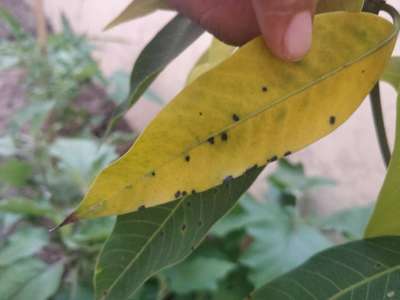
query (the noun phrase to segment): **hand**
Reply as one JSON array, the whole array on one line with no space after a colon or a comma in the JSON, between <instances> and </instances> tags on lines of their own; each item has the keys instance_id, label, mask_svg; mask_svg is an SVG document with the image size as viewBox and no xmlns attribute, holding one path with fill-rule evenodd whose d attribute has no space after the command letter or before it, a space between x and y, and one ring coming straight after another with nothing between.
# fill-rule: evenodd
<instances>
[{"instance_id":1,"label":"hand","mask_svg":"<svg viewBox=\"0 0 400 300\"><path fill-rule=\"evenodd\" d=\"M166 0L169 4L180 12L194 20L221 40L229 44L236 45L241 45L261 34L267 45L275 55L287 61L297 61L304 57L310 49L312 40L312 22L316 4L316 0Z\"/></svg>"}]
</instances>

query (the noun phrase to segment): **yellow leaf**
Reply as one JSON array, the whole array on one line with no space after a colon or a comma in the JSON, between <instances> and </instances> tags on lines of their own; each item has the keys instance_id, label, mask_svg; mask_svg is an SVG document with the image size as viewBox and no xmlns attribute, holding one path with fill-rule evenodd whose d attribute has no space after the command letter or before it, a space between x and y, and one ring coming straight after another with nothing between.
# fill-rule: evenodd
<instances>
[{"instance_id":1,"label":"yellow leaf","mask_svg":"<svg viewBox=\"0 0 400 300\"><path fill-rule=\"evenodd\" d=\"M202 76L186 88L168 105L159 114L144 131L127 154L104 170L97 178L76 211L70 216L70 220L128 213L143 207L150 207L169 202L191 193L199 193L243 174L255 165L261 166L282 156L301 149L328 134L344 122L356 109L381 75L393 49L397 32L389 22L372 14L339 12L319 15L315 19L315 28L312 49L305 59L297 63L286 63L273 56L259 37L237 51L228 59Z\"/></svg>"},{"instance_id":2,"label":"yellow leaf","mask_svg":"<svg viewBox=\"0 0 400 300\"><path fill-rule=\"evenodd\" d=\"M214 37L210 46L204 54L199 59L190 73L188 77L187 82L189 84L196 80L200 76L206 72L213 68L226 59L231 56L234 51L237 48L224 43L215 38Z\"/></svg>"},{"instance_id":3,"label":"yellow leaf","mask_svg":"<svg viewBox=\"0 0 400 300\"><path fill-rule=\"evenodd\" d=\"M154 12L161 9L169 9L169 8L164 0L134 0L114 19L104 28L107 30L126 22L131 21L137 18L145 16Z\"/></svg>"}]
</instances>

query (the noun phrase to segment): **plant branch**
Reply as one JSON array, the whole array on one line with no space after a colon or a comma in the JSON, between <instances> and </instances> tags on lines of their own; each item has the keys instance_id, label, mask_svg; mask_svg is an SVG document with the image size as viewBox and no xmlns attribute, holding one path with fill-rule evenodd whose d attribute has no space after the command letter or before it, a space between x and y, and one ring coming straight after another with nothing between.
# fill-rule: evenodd
<instances>
[{"instance_id":1,"label":"plant branch","mask_svg":"<svg viewBox=\"0 0 400 300\"><path fill-rule=\"evenodd\" d=\"M44 10L43 0L35 0L33 6L36 19L37 44L41 52L44 54L47 52L47 44L48 36L46 20Z\"/></svg>"},{"instance_id":2,"label":"plant branch","mask_svg":"<svg viewBox=\"0 0 400 300\"><path fill-rule=\"evenodd\" d=\"M387 168L391 158L391 153L389 145L385 128L383 112L381 103L380 86L378 82L374 87L370 93L370 100L373 116L375 129L377 136L382 157ZM366 0L364 5L363 10L371 13L378 14L382 7L382 5L386 3L385 0Z\"/></svg>"},{"instance_id":3,"label":"plant branch","mask_svg":"<svg viewBox=\"0 0 400 300\"><path fill-rule=\"evenodd\" d=\"M370 100L373 116L375 128L380 148L381 153L386 167L388 166L391 158L391 153L386 133L382 109L380 93L380 87L378 82L373 89L370 94Z\"/></svg>"}]
</instances>

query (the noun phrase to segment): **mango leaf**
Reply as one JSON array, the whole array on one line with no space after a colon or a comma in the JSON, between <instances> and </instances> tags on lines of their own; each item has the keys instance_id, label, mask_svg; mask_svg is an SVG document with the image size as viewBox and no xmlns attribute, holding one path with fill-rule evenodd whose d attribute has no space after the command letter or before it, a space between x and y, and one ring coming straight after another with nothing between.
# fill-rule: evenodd
<instances>
[{"instance_id":1,"label":"mango leaf","mask_svg":"<svg viewBox=\"0 0 400 300\"><path fill-rule=\"evenodd\" d=\"M40 260L33 258L28 258L30 259L21 260L12 265L7 268L0 268L0 300L24 300L28 299L43 300L49 299L57 290L60 283L64 268L63 262L58 262L51 265L48 265Z\"/></svg>"},{"instance_id":2,"label":"mango leaf","mask_svg":"<svg viewBox=\"0 0 400 300\"><path fill-rule=\"evenodd\" d=\"M400 237L384 237L353 242L329 249L315 256L298 268L262 287L251 296L251 300L277 299L281 300L326 299L358 299L362 300L397 299L400 292L400 286L398 282L400 273Z\"/></svg>"},{"instance_id":3,"label":"mango leaf","mask_svg":"<svg viewBox=\"0 0 400 300\"><path fill-rule=\"evenodd\" d=\"M215 291L218 287L218 282L226 276L236 266L231 262L219 258L207 257L197 257L186 261L179 265L164 272L168 282L168 286L170 290L179 294L185 294L197 291ZM203 270L203 272L199 272L199 270Z\"/></svg>"},{"instance_id":4,"label":"mango leaf","mask_svg":"<svg viewBox=\"0 0 400 300\"><path fill-rule=\"evenodd\" d=\"M385 19L370 14L340 12L315 16L313 48L303 61L296 63L286 63L276 58L265 46L261 38L257 38L240 49L233 56L202 76L178 95L150 124L127 153L100 174L79 206L66 222L87 218L132 212L143 206L150 207L173 201L193 192L202 192L239 176L255 165L261 166L303 148L330 133L350 117L379 78L393 50L397 29Z\"/></svg>"},{"instance_id":5,"label":"mango leaf","mask_svg":"<svg viewBox=\"0 0 400 300\"><path fill-rule=\"evenodd\" d=\"M239 198L249 187L262 170L262 168L255 168L238 178L205 192L191 195L174 202L159 206L142 210L127 215L119 216L113 232L104 246L97 263L95 278L96 299L129 299L142 284L145 280L165 267L178 263L190 254L203 240L212 225L232 208Z\"/></svg>"},{"instance_id":6,"label":"mango leaf","mask_svg":"<svg viewBox=\"0 0 400 300\"><path fill-rule=\"evenodd\" d=\"M367 228L365 234L366 237L373 237L391 235L400 235L400 221L399 217L400 209L399 197L400 193L400 117L400 96L397 101L397 115L396 136L394 149L384 183L381 189L374 211Z\"/></svg>"},{"instance_id":7,"label":"mango leaf","mask_svg":"<svg viewBox=\"0 0 400 300\"><path fill-rule=\"evenodd\" d=\"M319 0L317 6L317 12L322 13L330 12L335 11L342 11L340 10L347 11L358 12L362 10L364 4L364 0Z\"/></svg>"},{"instance_id":8,"label":"mango leaf","mask_svg":"<svg viewBox=\"0 0 400 300\"><path fill-rule=\"evenodd\" d=\"M231 56L236 48L232 46L226 44L220 41L216 38L213 38L210 46L207 50L199 59L190 73L187 80L188 84L192 83L196 79L206 72L210 70L226 59Z\"/></svg>"},{"instance_id":9,"label":"mango leaf","mask_svg":"<svg viewBox=\"0 0 400 300\"><path fill-rule=\"evenodd\" d=\"M0 248L0 268L13 263L22 258L31 256L35 254L45 246L48 242L48 232L43 229L35 228L24 228L12 234L6 242Z\"/></svg>"},{"instance_id":10,"label":"mango leaf","mask_svg":"<svg viewBox=\"0 0 400 300\"><path fill-rule=\"evenodd\" d=\"M122 12L105 27L105 30L107 30L126 22L145 16L154 12L157 10L163 9L164 10L169 8L165 0L133 0Z\"/></svg>"},{"instance_id":11,"label":"mango leaf","mask_svg":"<svg viewBox=\"0 0 400 300\"><path fill-rule=\"evenodd\" d=\"M204 31L204 30L187 18L179 14L169 22L150 42L140 54L132 70L130 81L130 90L128 98L117 107L108 127L108 132L113 126L128 109L135 104L140 97L166 66L197 39Z\"/></svg>"},{"instance_id":12,"label":"mango leaf","mask_svg":"<svg viewBox=\"0 0 400 300\"><path fill-rule=\"evenodd\" d=\"M400 90L400 57L396 56L392 57L381 79L392 85L395 90L398 91Z\"/></svg>"}]
</instances>

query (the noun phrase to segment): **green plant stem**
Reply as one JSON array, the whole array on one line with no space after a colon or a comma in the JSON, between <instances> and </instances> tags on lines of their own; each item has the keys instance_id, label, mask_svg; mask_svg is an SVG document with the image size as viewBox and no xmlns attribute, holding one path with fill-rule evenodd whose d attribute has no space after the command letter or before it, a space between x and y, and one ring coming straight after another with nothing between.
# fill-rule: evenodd
<instances>
[{"instance_id":1,"label":"green plant stem","mask_svg":"<svg viewBox=\"0 0 400 300\"><path fill-rule=\"evenodd\" d=\"M385 128L384 120L381 102L380 91L380 86L378 82L373 89L370 94L370 100L373 116L375 128L378 140L381 153L386 167L388 166L391 158L391 153L389 145Z\"/></svg>"}]
</instances>

